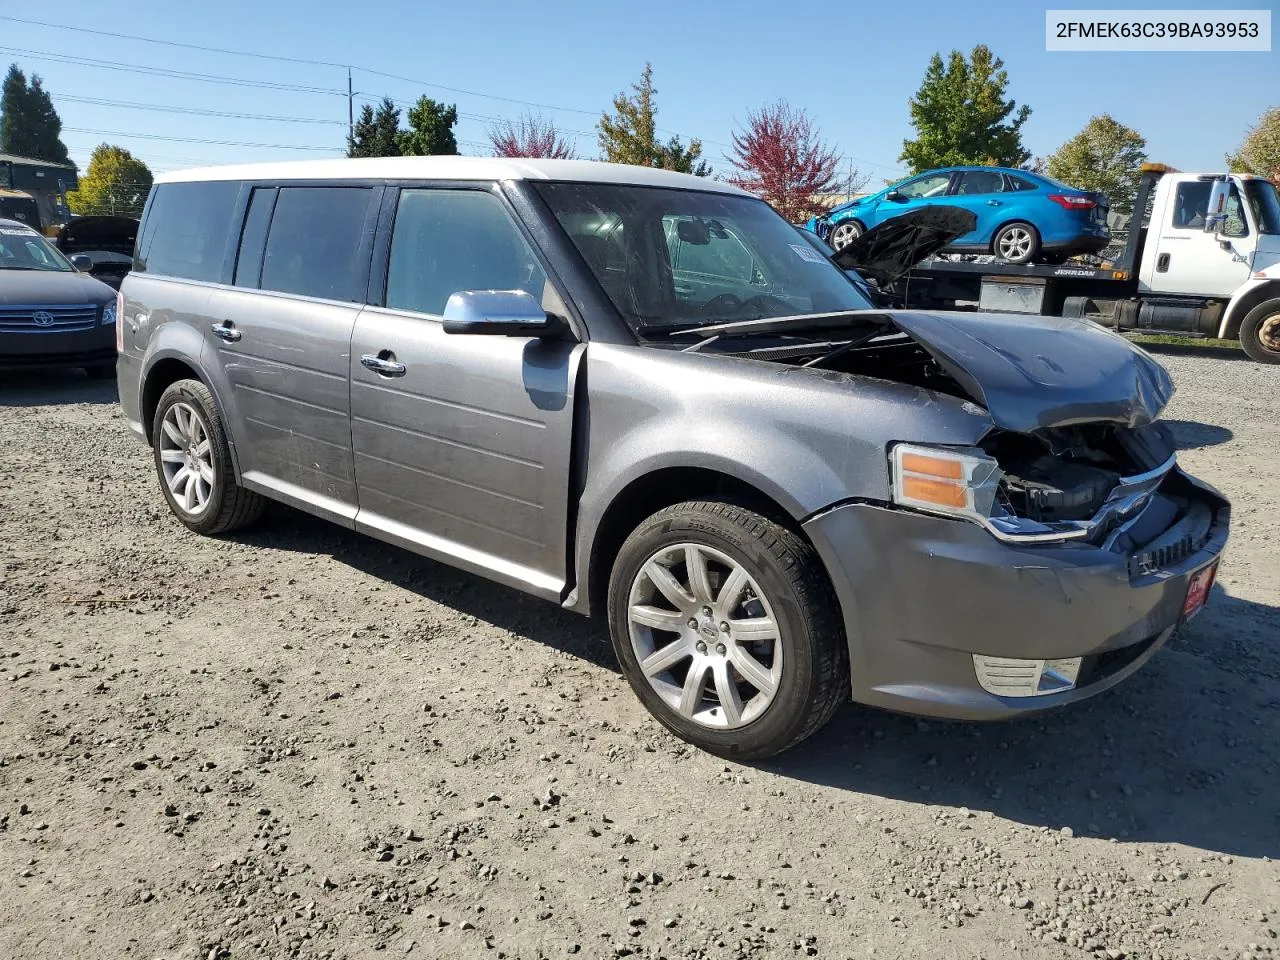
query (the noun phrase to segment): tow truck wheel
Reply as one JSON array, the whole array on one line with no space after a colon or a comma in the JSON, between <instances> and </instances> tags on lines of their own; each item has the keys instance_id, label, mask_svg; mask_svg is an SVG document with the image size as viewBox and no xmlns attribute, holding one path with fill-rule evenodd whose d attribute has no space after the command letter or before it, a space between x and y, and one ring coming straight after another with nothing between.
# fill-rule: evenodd
<instances>
[{"instance_id":1,"label":"tow truck wheel","mask_svg":"<svg viewBox=\"0 0 1280 960\"><path fill-rule=\"evenodd\" d=\"M1248 356L1257 362L1273 364L1280 363L1280 299L1274 299L1258 305L1246 316L1241 326L1239 335L1242 347Z\"/></svg>"},{"instance_id":2,"label":"tow truck wheel","mask_svg":"<svg viewBox=\"0 0 1280 960\"><path fill-rule=\"evenodd\" d=\"M1040 251L1040 237L1034 226L1028 223L1019 221L1006 224L997 231L992 242L993 253L1003 261L1018 264L1030 263Z\"/></svg>"},{"instance_id":3,"label":"tow truck wheel","mask_svg":"<svg viewBox=\"0 0 1280 960\"><path fill-rule=\"evenodd\" d=\"M847 220L839 223L833 228L829 237L829 243L834 250L838 251L860 236L864 232L861 224L854 220Z\"/></svg>"}]
</instances>

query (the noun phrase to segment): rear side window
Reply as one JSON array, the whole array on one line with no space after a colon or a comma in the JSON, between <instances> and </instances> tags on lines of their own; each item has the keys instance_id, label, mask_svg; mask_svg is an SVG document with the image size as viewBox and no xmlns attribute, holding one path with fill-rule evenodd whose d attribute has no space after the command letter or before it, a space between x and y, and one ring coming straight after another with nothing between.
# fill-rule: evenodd
<instances>
[{"instance_id":1,"label":"rear side window","mask_svg":"<svg viewBox=\"0 0 1280 960\"><path fill-rule=\"evenodd\" d=\"M240 243L233 283L237 286L257 287L261 276L263 253L277 193L276 188L255 188L252 192Z\"/></svg>"},{"instance_id":2,"label":"rear side window","mask_svg":"<svg viewBox=\"0 0 1280 960\"><path fill-rule=\"evenodd\" d=\"M364 187L282 187L279 191L266 240L260 283L261 289L348 302L364 302L367 263L361 263L362 236L373 191Z\"/></svg>"},{"instance_id":3,"label":"rear side window","mask_svg":"<svg viewBox=\"0 0 1280 960\"><path fill-rule=\"evenodd\" d=\"M440 316L450 294L469 290L525 290L541 302L546 276L535 256L498 198L479 190L407 189L401 191L393 232L387 282L386 307Z\"/></svg>"},{"instance_id":4,"label":"rear side window","mask_svg":"<svg viewBox=\"0 0 1280 960\"><path fill-rule=\"evenodd\" d=\"M221 281L228 238L241 184L235 181L162 184L157 186L148 208L139 246L138 271L200 281Z\"/></svg>"},{"instance_id":5,"label":"rear side window","mask_svg":"<svg viewBox=\"0 0 1280 960\"><path fill-rule=\"evenodd\" d=\"M1030 191L1038 188L1035 184L1027 180L1010 175L1006 175L1010 190L1015 191Z\"/></svg>"}]
</instances>

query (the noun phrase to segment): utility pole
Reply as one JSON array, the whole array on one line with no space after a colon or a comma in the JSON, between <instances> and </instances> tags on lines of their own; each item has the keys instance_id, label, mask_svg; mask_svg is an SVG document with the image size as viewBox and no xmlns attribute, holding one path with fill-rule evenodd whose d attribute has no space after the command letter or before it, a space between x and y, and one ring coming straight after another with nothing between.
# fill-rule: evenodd
<instances>
[{"instance_id":1,"label":"utility pole","mask_svg":"<svg viewBox=\"0 0 1280 960\"><path fill-rule=\"evenodd\" d=\"M349 143L354 137L353 90L351 68L347 67L348 79L348 127Z\"/></svg>"}]
</instances>

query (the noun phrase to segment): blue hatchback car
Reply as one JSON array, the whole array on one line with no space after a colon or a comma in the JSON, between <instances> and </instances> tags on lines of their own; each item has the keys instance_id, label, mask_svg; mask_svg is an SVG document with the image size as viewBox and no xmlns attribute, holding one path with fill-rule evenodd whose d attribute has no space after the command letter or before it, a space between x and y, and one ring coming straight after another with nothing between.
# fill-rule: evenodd
<instances>
[{"instance_id":1,"label":"blue hatchback car","mask_svg":"<svg viewBox=\"0 0 1280 960\"><path fill-rule=\"evenodd\" d=\"M882 222L928 205L943 204L968 209L977 216L977 229L956 239L945 252L992 254L1010 263L1027 263L1038 260L1057 262L1075 254L1099 251L1109 244L1108 201L1104 194L1076 189L1037 173L997 167L950 167L922 173L810 219L806 226L837 250Z\"/></svg>"}]
</instances>

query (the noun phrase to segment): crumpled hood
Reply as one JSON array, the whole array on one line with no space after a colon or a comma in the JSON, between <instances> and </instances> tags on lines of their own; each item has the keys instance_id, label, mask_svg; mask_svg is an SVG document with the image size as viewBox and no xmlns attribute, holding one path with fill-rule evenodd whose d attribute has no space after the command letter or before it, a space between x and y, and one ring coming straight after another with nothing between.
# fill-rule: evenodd
<instances>
[{"instance_id":1,"label":"crumpled hood","mask_svg":"<svg viewBox=\"0 0 1280 960\"><path fill-rule=\"evenodd\" d=\"M93 303L100 305L115 300L115 291L105 284L83 273L40 270L16 270L0 268L0 306L11 305L63 305Z\"/></svg>"},{"instance_id":2,"label":"crumpled hood","mask_svg":"<svg viewBox=\"0 0 1280 960\"><path fill-rule=\"evenodd\" d=\"M959 207L942 205L925 207L889 219L853 240L831 258L843 269L856 271L875 280L883 287L906 275L914 265L938 252L956 238L975 229L976 214Z\"/></svg>"},{"instance_id":3,"label":"crumpled hood","mask_svg":"<svg viewBox=\"0 0 1280 960\"><path fill-rule=\"evenodd\" d=\"M1167 370L1148 354L1117 335L1089 321L1057 317L971 313L887 311L890 321L923 347L989 413L996 426L1018 432L1096 421L1111 421L1137 427L1156 419L1176 389Z\"/></svg>"}]
</instances>

